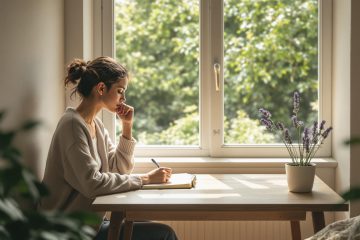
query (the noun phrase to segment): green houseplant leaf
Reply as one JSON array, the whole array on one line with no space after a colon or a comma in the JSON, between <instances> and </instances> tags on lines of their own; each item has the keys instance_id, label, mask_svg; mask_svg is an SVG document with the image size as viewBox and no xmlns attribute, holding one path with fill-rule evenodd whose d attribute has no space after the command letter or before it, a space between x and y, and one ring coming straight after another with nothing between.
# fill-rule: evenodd
<instances>
[{"instance_id":1,"label":"green houseplant leaf","mask_svg":"<svg viewBox=\"0 0 360 240\"><path fill-rule=\"evenodd\" d=\"M8 148L12 141L15 135L15 133L14 131L6 132L0 131L0 150L1 152L6 150Z\"/></svg>"},{"instance_id":2,"label":"green houseplant leaf","mask_svg":"<svg viewBox=\"0 0 360 240\"><path fill-rule=\"evenodd\" d=\"M360 187L355 187L357 188L352 188L342 194L342 198L343 197L345 201L354 200L360 199Z\"/></svg>"},{"instance_id":3,"label":"green houseplant leaf","mask_svg":"<svg viewBox=\"0 0 360 240\"><path fill-rule=\"evenodd\" d=\"M24 123L17 129L10 131L4 131L0 128L0 159L2 164L0 166L0 239L19 240L27 239L28 240L56 240L60 239L83 240L91 240L95 234L95 230L88 225L95 225L100 223L100 219L97 215L89 213L76 213L68 214L57 212L47 212L34 210L41 197L48 195L49 192L45 185L38 181L32 171L23 165L21 153L13 144L13 140L18 133L31 130L40 124L40 122L32 120ZM3 118L6 111L0 111L0 122Z\"/></svg>"},{"instance_id":4,"label":"green houseplant leaf","mask_svg":"<svg viewBox=\"0 0 360 240\"><path fill-rule=\"evenodd\" d=\"M355 200L359 200L360 198L360 187L352 187L342 194L342 198L346 201ZM355 145L360 144L360 137L356 136L357 137L352 137L349 139L345 141L344 140L344 145L348 145L347 146L351 145Z\"/></svg>"},{"instance_id":5,"label":"green houseplant leaf","mask_svg":"<svg viewBox=\"0 0 360 240\"><path fill-rule=\"evenodd\" d=\"M9 234L6 230L5 227L0 225L0 239L5 239L3 240L8 239L10 239L10 235Z\"/></svg>"},{"instance_id":6,"label":"green houseplant leaf","mask_svg":"<svg viewBox=\"0 0 360 240\"><path fill-rule=\"evenodd\" d=\"M5 111L0 111L0 122L5 115Z\"/></svg>"},{"instance_id":7,"label":"green houseplant leaf","mask_svg":"<svg viewBox=\"0 0 360 240\"><path fill-rule=\"evenodd\" d=\"M26 131L30 130L34 128L39 125L40 125L40 121L32 120L28 121L26 121L20 128L21 130Z\"/></svg>"},{"instance_id":8,"label":"green houseplant leaf","mask_svg":"<svg viewBox=\"0 0 360 240\"><path fill-rule=\"evenodd\" d=\"M360 144L360 137L352 137L354 138L350 138L350 139L345 141L345 143L344 141L345 145L358 144Z\"/></svg>"},{"instance_id":9,"label":"green houseplant leaf","mask_svg":"<svg viewBox=\"0 0 360 240\"><path fill-rule=\"evenodd\" d=\"M0 223L4 224L4 222L9 221L25 220L25 217L22 212L18 207L18 204L12 199L0 199Z\"/></svg>"}]
</instances>

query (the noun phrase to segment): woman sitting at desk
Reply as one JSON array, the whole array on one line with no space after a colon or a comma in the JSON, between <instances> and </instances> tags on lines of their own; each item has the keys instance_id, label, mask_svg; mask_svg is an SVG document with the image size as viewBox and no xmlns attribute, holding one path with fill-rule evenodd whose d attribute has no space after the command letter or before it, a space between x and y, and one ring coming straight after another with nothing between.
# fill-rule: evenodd
<instances>
[{"instance_id":1,"label":"woman sitting at desk","mask_svg":"<svg viewBox=\"0 0 360 240\"><path fill-rule=\"evenodd\" d=\"M82 60L76 59L68 66L65 86L69 83L77 84L74 92L78 92L83 99L77 108L68 108L60 120L55 131L50 147L43 181L51 191L51 195L41 201L40 208L47 210L76 211L89 211L93 200L96 196L124 192L139 189L146 184L167 182L171 175L171 168L158 168L142 175L131 175L134 164L133 159L133 152L136 141L132 137L132 131L134 108L125 103L125 94L129 82L127 70L110 57L100 57L86 63ZM164 239L170 240L177 239L176 235L172 229L166 225L157 223L147 222L143 223L134 223L133 230L133 239L155 240ZM113 145L107 131L102 123L96 116L104 108L118 115L122 124L122 135L117 146ZM95 239L106 239L110 221L104 220Z\"/></svg>"}]
</instances>

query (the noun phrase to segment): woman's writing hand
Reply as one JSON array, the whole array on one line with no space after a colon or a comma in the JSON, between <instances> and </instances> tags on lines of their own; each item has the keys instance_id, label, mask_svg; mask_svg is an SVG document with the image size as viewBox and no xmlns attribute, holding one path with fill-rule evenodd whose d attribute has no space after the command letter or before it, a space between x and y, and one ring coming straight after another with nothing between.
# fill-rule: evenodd
<instances>
[{"instance_id":1,"label":"woman's writing hand","mask_svg":"<svg viewBox=\"0 0 360 240\"><path fill-rule=\"evenodd\" d=\"M152 170L140 178L142 178L142 180L143 184L162 183L168 182L170 178L172 173L172 169L170 168L163 167Z\"/></svg>"},{"instance_id":2,"label":"woman's writing hand","mask_svg":"<svg viewBox=\"0 0 360 240\"><path fill-rule=\"evenodd\" d=\"M133 120L134 113L134 109L133 107L128 105L124 103L121 103L117 109L116 108L116 112L120 119L122 120L123 124L132 124Z\"/></svg>"}]
</instances>

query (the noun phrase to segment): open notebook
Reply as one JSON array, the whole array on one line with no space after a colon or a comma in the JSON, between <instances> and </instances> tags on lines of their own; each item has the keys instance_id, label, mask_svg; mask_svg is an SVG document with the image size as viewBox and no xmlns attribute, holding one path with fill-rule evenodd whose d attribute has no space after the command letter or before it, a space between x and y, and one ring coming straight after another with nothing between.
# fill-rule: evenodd
<instances>
[{"instance_id":1,"label":"open notebook","mask_svg":"<svg viewBox=\"0 0 360 240\"><path fill-rule=\"evenodd\" d=\"M196 181L196 176L192 174L184 173L179 173L177 174L172 174L170 180L166 183L157 184L153 184L143 185L142 189L189 189L193 187L195 187Z\"/></svg>"}]
</instances>

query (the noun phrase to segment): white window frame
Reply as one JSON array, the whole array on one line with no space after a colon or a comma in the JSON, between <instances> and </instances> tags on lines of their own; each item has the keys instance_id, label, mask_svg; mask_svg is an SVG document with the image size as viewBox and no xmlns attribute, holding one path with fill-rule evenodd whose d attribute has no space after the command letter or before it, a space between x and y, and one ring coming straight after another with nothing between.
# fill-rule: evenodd
<instances>
[{"instance_id":1,"label":"white window frame","mask_svg":"<svg viewBox=\"0 0 360 240\"><path fill-rule=\"evenodd\" d=\"M137 147L135 151L135 156L139 157L146 156L157 156L196 157L244 157L249 158L258 157L262 158L285 157L289 157L286 148L281 144L269 144L263 145L247 144L230 146L223 143L223 123L222 118L218 117L224 115L224 104L223 91L215 92L215 80L213 66L215 62L223 66L223 16L222 12L223 6L223 0L200 0L200 67L199 71L200 79L200 94L199 105L200 121L199 125L200 135L200 147L186 146L159 146ZM332 0L319 0L319 90L318 94L319 98L319 118L327 121L327 126L331 126L331 112L332 100L331 95L332 89L331 84L332 80L331 71L332 47ZM114 0L94 1L94 55L115 56L114 19ZM110 134L111 138L115 141L115 115L103 110L102 119ZM331 157L331 134L326 142L322 145L317 154L317 157ZM220 81L220 89L223 89L224 83L221 68Z\"/></svg>"}]
</instances>

